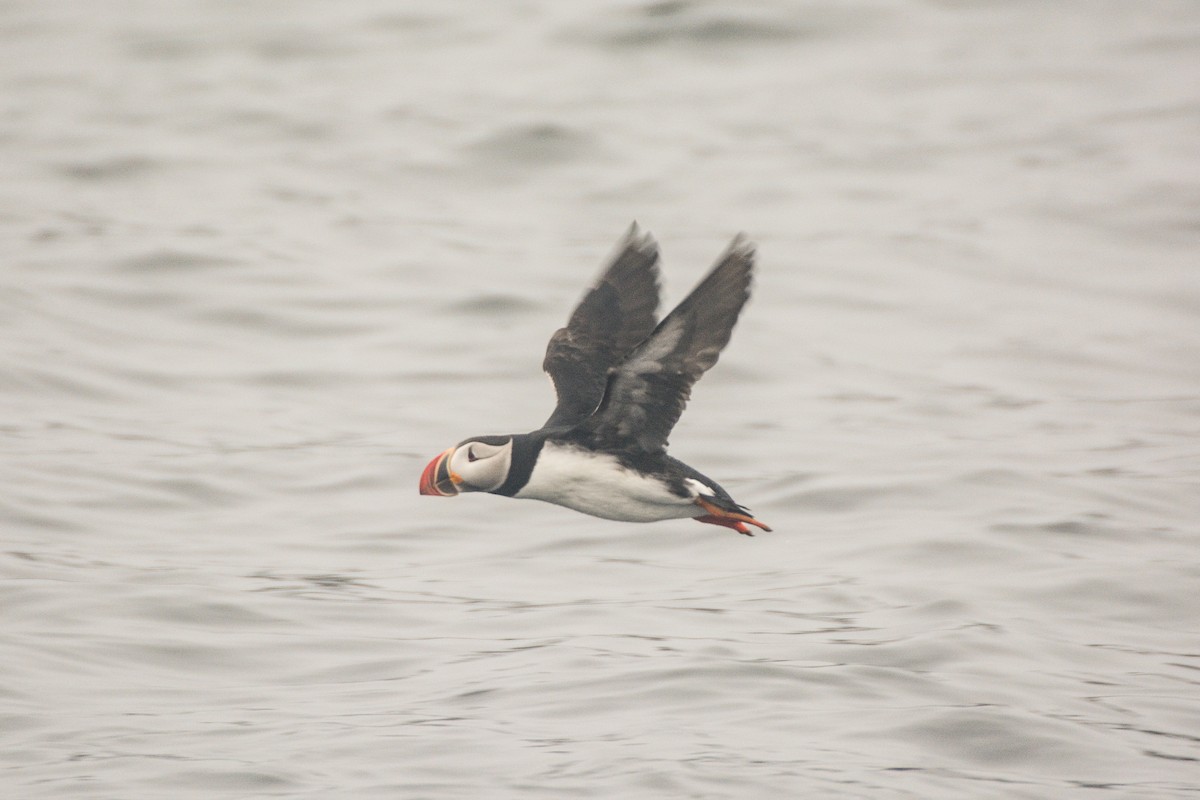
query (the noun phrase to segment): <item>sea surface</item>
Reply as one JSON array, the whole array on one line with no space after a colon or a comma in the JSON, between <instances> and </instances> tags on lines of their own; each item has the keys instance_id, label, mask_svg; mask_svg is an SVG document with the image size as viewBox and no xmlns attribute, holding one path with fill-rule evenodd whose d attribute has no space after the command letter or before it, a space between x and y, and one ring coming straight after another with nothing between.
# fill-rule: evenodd
<instances>
[{"instance_id":1,"label":"sea surface","mask_svg":"<svg viewBox=\"0 0 1200 800\"><path fill-rule=\"evenodd\" d=\"M514 2L179 0L6 0L0 4L0 797L79 798L1159 798L1200 798L1200 3L1159 1L867 0ZM431 456L469 435L532 430L553 406L540 365L544 347L634 219L660 241L668 303L681 299L739 230L760 245L755 295L720 362L696 388L671 452L720 482L775 530L750 538L688 520L626 525L502 497L421 498L417 478Z\"/></svg>"}]
</instances>

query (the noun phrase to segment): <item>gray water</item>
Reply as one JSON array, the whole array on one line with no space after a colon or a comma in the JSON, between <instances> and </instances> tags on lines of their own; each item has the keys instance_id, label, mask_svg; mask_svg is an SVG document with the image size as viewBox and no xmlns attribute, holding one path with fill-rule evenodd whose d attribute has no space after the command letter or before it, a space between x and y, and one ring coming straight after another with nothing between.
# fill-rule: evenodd
<instances>
[{"instance_id":1,"label":"gray water","mask_svg":"<svg viewBox=\"0 0 1200 800\"><path fill-rule=\"evenodd\" d=\"M224 797L1163 798L1200 796L1200 6L1193 2L689 2L16 2L0 5L0 793L7 798L205 798ZM671 451L721 482L776 530L751 539L689 521L626 525L497 497L420 498L415 484L426 460L464 436L536 428L553 404L539 367L544 346L633 218L660 239L669 301L679 300L739 229L761 245L756 294L721 362L697 387Z\"/></svg>"}]
</instances>

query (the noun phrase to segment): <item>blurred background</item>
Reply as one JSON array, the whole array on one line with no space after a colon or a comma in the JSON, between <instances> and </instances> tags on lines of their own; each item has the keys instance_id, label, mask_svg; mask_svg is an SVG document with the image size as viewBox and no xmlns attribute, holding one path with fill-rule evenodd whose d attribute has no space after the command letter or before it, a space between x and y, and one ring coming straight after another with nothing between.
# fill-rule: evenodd
<instances>
[{"instance_id":1,"label":"blurred background","mask_svg":"<svg viewBox=\"0 0 1200 800\"><path fill-rule=\"evenodd\" d=\"M511 2L8 0L0 4L0 788L8 797L872 797L1193 797L1198 790L1200 445L1200 8L1194 2L881 0ZM540 365L545 344L635 218L661 242L667 306L681 298L739 230L760 244L756 293L719 365L698 385L671 452L711 476L776 530L750 539L688 521L629 526L497 497L419 498L416 481L427 459L468 435L532 430L553 406Z\"/></svg>"}]
</instances>

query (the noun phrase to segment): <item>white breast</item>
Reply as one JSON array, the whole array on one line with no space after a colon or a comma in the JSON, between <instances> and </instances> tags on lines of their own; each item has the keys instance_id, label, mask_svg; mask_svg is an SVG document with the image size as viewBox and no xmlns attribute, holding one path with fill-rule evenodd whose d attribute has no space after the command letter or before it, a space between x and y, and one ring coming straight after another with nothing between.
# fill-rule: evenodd
<instances>
[{"instance_id":1,"label":"white breast","mask_svg":"<svg viewBox=\"0 0 1200 800\"><path fill-rule=\"evenodd\" d=\"M613 456L548 442L542 448L528 482L514 497L525 499L536 499L567 507L593 516L622 521L645 522L696 516L700 509L688 498L682 498L672 493L663 481L622 467Z\"/></svg>"}]
</instances>

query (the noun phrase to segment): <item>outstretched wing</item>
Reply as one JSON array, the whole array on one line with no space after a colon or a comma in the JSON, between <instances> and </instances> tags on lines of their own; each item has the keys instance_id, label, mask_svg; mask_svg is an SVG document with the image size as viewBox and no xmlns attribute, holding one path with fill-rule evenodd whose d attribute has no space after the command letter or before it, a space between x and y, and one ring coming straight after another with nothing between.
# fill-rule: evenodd
<instances>
[{"instance_id":1,"label":"outstretched wing","mask_svg":"<svg viewBox=\"0 0 1200 800\"><path fill-rule=\"evenodd\" d=\"M668 436L681 415L694 383L717 361L748 298L755 252L754 245L739 234L707 276L611 374L600 408L578 428L576 435L598 450L656 453L665 450Z\"/></svg>"},{"instance_id":2,"label":"outstretched wing","mask_svg":"<svg viewBox=\"0 0 1200 800\"><path fill-rule=\"evenodd\" d=\"M635 222L627 233L610 265L574 310L566 326L555 332L548 345L543 365L555 388L558 405L543 427L548 428L572 427L593 413L602 401L609 371L654 330L659 299L658 248L652 236L642 233Z\"/></svg>"}]
</instances>

